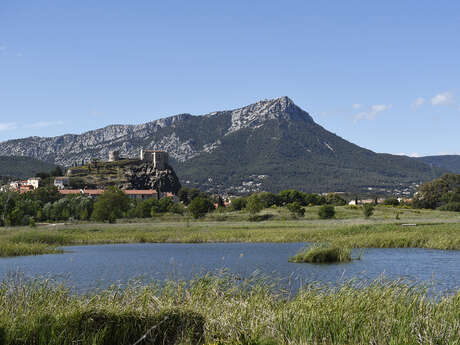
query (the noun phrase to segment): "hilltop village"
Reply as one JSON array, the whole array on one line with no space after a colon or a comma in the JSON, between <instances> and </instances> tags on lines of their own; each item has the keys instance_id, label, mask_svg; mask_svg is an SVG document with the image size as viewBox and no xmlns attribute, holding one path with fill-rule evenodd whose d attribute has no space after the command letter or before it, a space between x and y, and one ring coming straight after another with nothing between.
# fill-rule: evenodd
<instances>
[{"instance_id":1,"label":"hilltop village","mask_svg":"<svg viewBox=\"0 0 460 345\"><path fill-rule=\"evenodd\" d=\"M55 176L53 183L62 195L81 194L92 196L101 195L109 187L118 187L126 194L132 198L143 199L154 197L158 199L165 195L171 197L176 196L181 187L179 180L173 169L169 164L167 151L141 149L139 157L135 158L122 157L117 149L110 151L107 160L94 159L88 163L83 162L79 165L75 164L67 170L65 176ZM26 180L13 181L3 188L23 193L37 189L41 183L42 177L32 177Z\"/></svg>"}]
</instances>

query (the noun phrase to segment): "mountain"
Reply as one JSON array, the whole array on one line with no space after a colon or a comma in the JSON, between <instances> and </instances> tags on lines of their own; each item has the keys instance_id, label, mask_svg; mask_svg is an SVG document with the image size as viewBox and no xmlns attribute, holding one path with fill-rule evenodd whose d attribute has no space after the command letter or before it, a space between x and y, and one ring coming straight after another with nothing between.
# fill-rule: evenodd
<instances>
[{"instance_id":1,"label":"mountain","mask_svg":"<svg viewBox=\"0 0 460 345\"><path fill-rule=\"evenodd\" d=\"M383 191L400 190L439 176L443 170L407 157L375 153L347 141L316 124L310 115L296 105L287 97L265 100L239 109L215 112L200 116L182 114L139 125L113 125L78 135L72 134L49 138L34 137L7 141L0 144L0 155L21 155L34 157L67 166L93 158L107 159L109 150L119 149L122 156L137 157L141 148L166 150L171 154L171 163L181 179L183 185L199 187L204 190L237 193L261 190L278 191L289 187L309 192L346 191L353 192L375 190Z\"/></svg>"},{"instance_id":2,"label":"mountain","mask_svg":"<svg viewBox=\"0 0 460 345\"><path fill-rule=\"evenodd\" d=\"M0 156L0 176L18 178L25 178L32 177L36 174L40 172L50 172L56 169L56 165L51 163L45 162L35 159L29 157L13 156Z\"/></svg>"},{"instance_id":3,"label":"mountain","mask_svg":"<svg viewBox=\"0 0 460 345\"><path fill-rule=\"evenodd\" d=\"M431 165L434 166L439 167L444 169L455 173L460 174L460 155L440 155L436 156L429 156L421 157L417 158L418 160Z\"/></svg>"}]
</instances>

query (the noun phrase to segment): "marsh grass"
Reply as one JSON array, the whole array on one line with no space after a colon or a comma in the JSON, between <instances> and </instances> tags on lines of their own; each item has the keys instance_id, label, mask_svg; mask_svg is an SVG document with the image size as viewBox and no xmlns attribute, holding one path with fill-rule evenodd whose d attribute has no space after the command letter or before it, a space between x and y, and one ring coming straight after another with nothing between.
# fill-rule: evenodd
<instances>
[{"instance_id":1,"label":"marsh grass","mask_svg":"<svg viewBox=\"0 0 460 345\"><path fill-rule=\"evenodd\" d=\"M352 260L351 253L351 249L347 248L336 247L329 244L315 244L298 253L294 256L288 259L290 262L299 263L333 263L348 262Z\"/></svg>"},{"instance_id":2,"label":"marsh grass","mask_svg":"<svg viewBox=\"0 0 460 345\"><path fill-rule=\"evenodd\" d=\"M232 275L206 276L188 282L169 281L163 284L153 283L147 286L134 283L123 289L116 287L107 290L81 295L72 294L66 287L45 281L4 281L0 286L0 335L3 329L3 344L133 344L150 328L168 316L173 320L151 335L141 344L244 344L249 345L276 344L297 345L316 344L326 345L339 344L373 344L377 345L398 344L460 344L459 334L460 328L460 294L430 298L423 289L406 285L401 282L386 282L378 281L368 285L357 286L356 282L351 282L339 287L328 287L315 284L305 286L294 296L264 280L256 279L236 282Z\"/></svg>"},{"instance_id":3,"label":"marsh grass","mask_svg":"<svg viewBox=\"0 0 460 345\"><path fill-rule=\"evenodd\" d=\"M401 221L395 221L394 217L395 207L378 206L372 219L362 219L361 210L350 209L346 207L337 207L336 219L328 220L319 220L314 207L308 207L305 217L300 220L293 220L284 208L267 209L260 214L271 219L258 222L248 221L248 213L228 212L217 213L208 219L197 221L184 217L168 216L145 220L134 220L130 223L102 224L92 223L66 224L51 226L38 226L33 229L25 227L0 228L0 256L32 255L56 252L56 246L114 243L196 243L219 242L314 242L319 243L328 242L337 247L350 248L408 248L413 247L452 250L460 250L460 216L449 212L401 209ZM401 226L402 222L418 224L412 227ZM286 220L279 220L286 216Z\"/></svg>"}]
</instances>

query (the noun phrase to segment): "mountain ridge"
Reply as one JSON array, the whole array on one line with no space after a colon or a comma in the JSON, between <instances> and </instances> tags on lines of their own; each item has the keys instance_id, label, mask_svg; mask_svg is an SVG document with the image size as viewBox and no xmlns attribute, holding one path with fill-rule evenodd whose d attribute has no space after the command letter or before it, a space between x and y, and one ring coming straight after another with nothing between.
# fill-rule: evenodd
<instances>
[{"instance_id":1,"label":"mountain ridge","mask_svg":"<svg viewBox=\"0 0 460 345\"><path fill-rule=\"evenodd\" d=\"M30 156L67 166L94 158L106 159L110 150L119 149L122 156L136 157L142 148L167 150L170 154L172 163L180 178L188 185L214 192L242 193L263 190L277 191L287 188L294 188L307 191L349 191L377 189L385 192L402 184L405 188L439 176L443 170L407 157L376 153L349 142L317 124L309 114L298 106L287 96L263 101L232 110L218 111L203 115L180 114L137 125L111 125L77 135L73 134L47 138L36 137L12 140L0 143L0 155Z\"/></svg>"}]
</instances>

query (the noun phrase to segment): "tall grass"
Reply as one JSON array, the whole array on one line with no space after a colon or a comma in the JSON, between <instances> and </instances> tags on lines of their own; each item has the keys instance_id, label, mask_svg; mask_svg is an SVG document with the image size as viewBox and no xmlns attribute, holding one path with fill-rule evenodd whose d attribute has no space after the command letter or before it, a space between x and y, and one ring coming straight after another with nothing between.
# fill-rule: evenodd
<instances>
[{"instance_id":1,"label":"tall grass","mask_svg":"<svg viewBox=\"0 0 460 345\"><path fill-rule=\"evenodd\" d=\"M315 244L301 251L294 256L289 259L290 262L299 263L329 263L348 262L352 260L351 253L351 249L347 248L336 247L329 244Z\"/></svg>"},{"instance_id":2,"label":"tall grass","mask_svg":"<svg viewBox=\"0 0 460 345\"><path fill-rule=\"evenodd\" d=\"M300 344L356 344L373 344L377 345L398 344L460 344L460 294L430 299L423 290L398 283L385 283L379 282L358 288L351 283L339 288L330 288L312 285L303 288L294 297L259 280L237 282L230 276L218 277L206 276L188 283L168 281L165 285L152 284L147 286L132 285L124 289L114 288L87 295L73 295L64 286L54 286L46 282L27 282L5 281L0 287L0 334L1 344L132 344L150 329L168 317L161 329L154 329L142 344Z\"/></svg>"},{"instance_id":3,"label":"tall grass","mask_svg":"<svg viewBox=\"0 0 460 345\"><path fill-rule=\"evenodd\" d=\"M460 250L460 218L454 215L449 218L444 213L436 211L405 210L400 223L394 221L394 208L376 207L376 212L371 220L364 220L358 211L359 218L347 218L343 215L354 216L354 211L344 207L338 208L338 214L345 219L323 220L274 220L259 222L250 222L246 220L234 220L233 212L223 213L227 220L223 221L213 216L212 220L197 221L162 218L141 223L94 224L96 223L59 225L51 227L39 227L32 229L24 227L0 228L0 251L4 256L36 254L54 252L55 246L113 243L179 243L232 242L329 242L335 246L346 248L410 248L408 247ZM417 223L417 226L409 227L400 226L402 222ZM384 219L378 214L391 215L391 219ZM12 250L13 243L22 250ZM270 209L263 212L278 212Z\"/></svg>"},{"instance_id":4,"label":"tall grass","mask_svg":"<svg viewBox=\"0 0 460 345\"><path fill-rule=\"evenodd\" d=\"M15 243L5 241L5 242L0 243L0 257L4 257L23 256L31 255L54 254L61 253L64 251L61 249L59 249L54 246L49 246L48 244L40 243Z\"/></svg>"}]
</instances>

